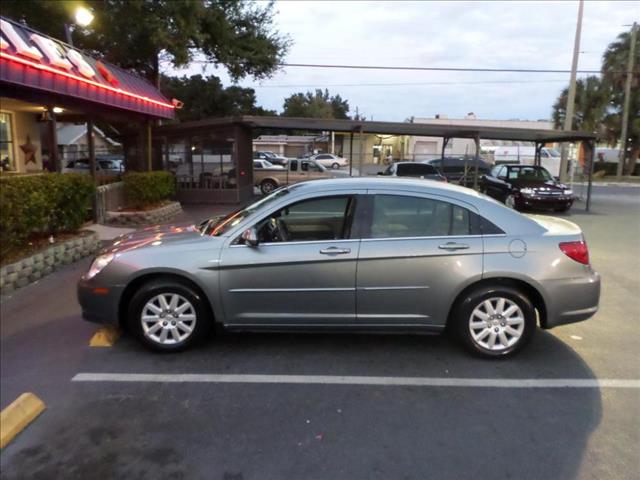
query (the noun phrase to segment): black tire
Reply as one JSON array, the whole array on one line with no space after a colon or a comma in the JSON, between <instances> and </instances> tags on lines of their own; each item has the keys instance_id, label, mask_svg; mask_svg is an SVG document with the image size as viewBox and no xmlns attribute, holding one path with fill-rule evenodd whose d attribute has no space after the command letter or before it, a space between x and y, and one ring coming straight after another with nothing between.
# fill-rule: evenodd
<instances>
[{"instance_id":1,"label":"black tire","mask_svg":"<svg viewBox=\"0 0 640 480\"><path fill-rule=\"evenodd\" d=\"M535 309L528 297L516 288L497 285L493 286L487 285L473 290L460 299L454 307L449 321L452 330L465 348L474 354L487 358L505 358L513 355L526 346L532 339L536 329L536 314ZM499 298L506 299L519 307L523 315L523 330L519 338L514 344L499 350L491 350L481 345L473 338L470 327L471 317L474 310L487 300L491 301ZM501 328L501 322L486 328L490 330ZM489 335L494 335L490 331ZM510 335L506 335L510 340ZM494 322L498 320L490 320Z\"/></svg>"},{"instance_id":2,"label":"black tire","mask_svg":"<svg viewBox=\"0 0 640 480\"><path fill-rule=\"evenodd\" d=\"M332 169L337 170L341 167L340 166L337 162L334 162L332 165Z\"/></svg>"},{"instance_id":3,"label":"black tire","mask_svg":"<svg viewBox=\"0 0 640 480\"><path fill-rule=\"evenodd\" d=\"M266 179L261 182L260 187L262 193L266 195L270 193L277 188L277 186L276 182L270 179Z\"/></svg>"},{"instance_id":4,"label":"black tire","mask_svg":"<svg viewBox=\"0 0 640 480\"><path fill-rule=\"evenodd\" d=\"M207 300L199 293L185 283L171 279L157 279L144 284L133 296L129 304L127 314L127 322L129 330L139 339L141 343L152 350L166 352L183 350L204 338L213 324L213 317L207 304ZM174 343L166 344L159 343L145 334L141 317L145 306L151 300L161 294L168 295L178 295L191 304L193 308L187 311L195 313L195 321L191 333L183 339ZM173 320L172 315L167 315L167 321Z\"/></svg>"}]
</instances>

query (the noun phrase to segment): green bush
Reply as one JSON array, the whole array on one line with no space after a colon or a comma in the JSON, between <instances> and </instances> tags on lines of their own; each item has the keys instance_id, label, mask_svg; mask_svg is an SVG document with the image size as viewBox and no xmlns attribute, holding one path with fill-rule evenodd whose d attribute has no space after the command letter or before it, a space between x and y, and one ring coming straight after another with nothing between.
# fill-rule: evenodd
<instances>
[{"instance_id":1,"label":"green bush","mask_svg":"<svg viewBox=\"0 0 640 480\"><path fill-rule=\"evenodd\" d=\"M12 248L23 244L32 233L55 234L59 232L71 232L77 230L86 219L87 209L91 206L95 191L95 187L89 175L48 173L42 175L7 177L0 178L0 253L5 253Z\"/></svg>"},{"instance_id":2,"label":"green bush","mask_svg":"<svg viewBox=\"0 0 640 480\"><path fill-rule=\"evenodd\" d=\"M124 185L128 206L135 208L142 208L152 206L170 198L175 194L175 178L172 173L164 171L155 171L153 172L136 172L128 173L123 176Z\"/></svg>"}]
</instances>

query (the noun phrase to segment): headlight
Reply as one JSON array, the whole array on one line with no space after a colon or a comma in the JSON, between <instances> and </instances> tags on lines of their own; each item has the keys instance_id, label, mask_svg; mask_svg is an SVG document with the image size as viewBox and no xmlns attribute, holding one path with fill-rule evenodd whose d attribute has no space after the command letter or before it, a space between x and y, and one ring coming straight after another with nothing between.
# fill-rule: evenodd
<instances>
[{"instance_id":1,"label":"headlight","mask_svg":"<svg viewBox=\"0 0 640 480\"><path fill-rule=\"evenodd\" d=\"M531 188L524 188L520 190L520 193L524 195L534 195L535 193L535 191Z\"/></svg>"},{"instance_id":2,"label":"headlight","mask_svg":"<svg viewBox=\"0 0 640 480\"><path fill-rule=\"evenodd\" d=\"M101 271L115 258L115 254L111 253L98 256L93 262L89 270L85 276L86 279L91 279Z\"/></svg>"},{"instance_id":3,"label":"headlight","mask_svg":"<svg viewBox=\"0 0 640 480\"><path fill-rule=\"evenodd\" d=\"M564 194L567 195L572 195L573 193L574 192L570 189L566 189L565 191L564 189Z\"/></svg>"}]
</instances>

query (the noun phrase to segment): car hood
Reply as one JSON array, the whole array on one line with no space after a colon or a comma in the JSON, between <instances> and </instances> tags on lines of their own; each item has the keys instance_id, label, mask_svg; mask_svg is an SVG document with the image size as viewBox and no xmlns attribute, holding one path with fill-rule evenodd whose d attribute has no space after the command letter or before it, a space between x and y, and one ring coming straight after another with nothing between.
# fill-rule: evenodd
<instances>
[{"instance_id":1,"label":"car hood","mask_svg":"<svg viewBox=\"0 0 640 480\"><path fill-rule=\"evenodd\" d=\"M202 235L195 225L191 223L183 223L179 224L174 224L148 227L131 233L122 235L114 239L113 243L104 249L103 252L120 253L149 246L157 247L155 246L184 243L189 243L202 240Z\"/></svg>"},{"instance_id":2,"label":"car hood","mask_svg":"<svg viewBox=\"0 0 640 480\"><path fill-rule=\"evenodd\" d=\"M530 188L536 190L541 190L562 191L569 188L564 185L551 180L546 182L538 181L533 181L519 180L517 181L511 181L512 186L520 189L525 188Z\"/></svg>"}]
</instances>

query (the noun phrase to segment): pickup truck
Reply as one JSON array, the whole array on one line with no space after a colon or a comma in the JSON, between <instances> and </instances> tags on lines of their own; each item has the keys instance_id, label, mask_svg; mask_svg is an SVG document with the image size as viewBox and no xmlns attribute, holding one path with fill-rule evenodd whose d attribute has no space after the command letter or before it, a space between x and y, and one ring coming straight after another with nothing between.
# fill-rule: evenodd
<instances>
[{"instance_id":1,"label":"pickup truck","mask_svg":"<svg viewBox=\"0 0 640 480\"><path fill-rule=\"evenodd\" d=\"M253 173L253 177L255 186L259 187L263 194L267 194L279 187L308 180L326 178L331 178L335 176L324 167L312 160L306 159L293 159L288 161L284 168L254 168Z\"/></svg>"}]
</instances>

